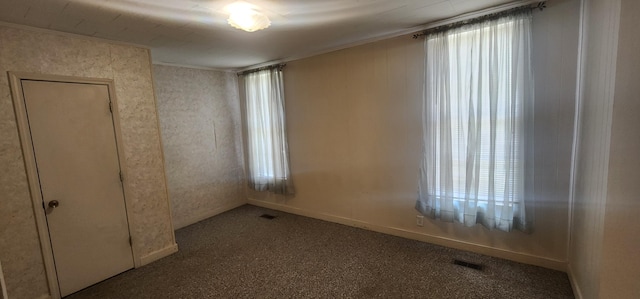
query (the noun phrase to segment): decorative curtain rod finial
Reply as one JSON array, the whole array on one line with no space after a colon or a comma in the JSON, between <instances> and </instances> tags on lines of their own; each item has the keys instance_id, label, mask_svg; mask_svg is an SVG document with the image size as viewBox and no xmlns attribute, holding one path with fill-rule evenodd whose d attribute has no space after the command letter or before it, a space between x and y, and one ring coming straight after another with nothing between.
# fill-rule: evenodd
<instances>
[{"instance_id":1,"label":"decorative curtain rod finial","mask_svg":"<svg viewBox=\"0 0 640 299\"><path fill-rule=\"evenodd\" d=\"M544 2L540 2L537 4L537 8L541 11L545 8L546 8L546 1L542 1Z\"/></svg>"}]
</instances>

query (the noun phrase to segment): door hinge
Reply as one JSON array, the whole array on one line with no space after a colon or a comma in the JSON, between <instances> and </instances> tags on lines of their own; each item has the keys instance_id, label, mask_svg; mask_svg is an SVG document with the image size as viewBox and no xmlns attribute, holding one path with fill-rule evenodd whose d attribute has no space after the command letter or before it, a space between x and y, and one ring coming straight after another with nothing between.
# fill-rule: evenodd
<instances>
[{"instance_id":1,"label":"door hinge","mask_svg":"<svg viewBox=\"0 0 640 299\"><path fill-rule=\"evenodd\" d=\"M130 235L129 239L129 243L131 247L133 245L132 242L132 238Z\"/></svg>"},{"instance_id":2,"label":"door hinge","mask_svg":"<svg viewBox=\"0 0 640 299\"><path fill-rule=\"evenodd\" d=\"M120 181L123 182L124 180L123 174L120 170L119 175Z\"/></svg>"},{"instance_id":3,"label":"door hinge","mask_svg":"<svg viewBox=\"0 0 640 299\"><path fill-rule=\"evenodd\" d=\"M45 211L46 209L46 207L44 201L42 201L42 207Z\"/></svg>"},{"instance_id":4,"label":"door hinge","mask_svg":"<svg viewBox=\"0 0 640 299\"><path fill-rule=\"evenodd\" d=\"M113 108L112 103L113 102L109 101L109 109L112 114L113 112Z\"/></svg>"}]
</instances>

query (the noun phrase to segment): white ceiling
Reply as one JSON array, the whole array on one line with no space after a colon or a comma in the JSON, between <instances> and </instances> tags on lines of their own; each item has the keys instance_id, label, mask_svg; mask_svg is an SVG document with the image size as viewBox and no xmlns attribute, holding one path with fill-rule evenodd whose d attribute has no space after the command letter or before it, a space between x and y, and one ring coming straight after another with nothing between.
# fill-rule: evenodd
<instances>
[{"instance_id":1,"label":"white ceiling","mask_svg":"<svg viewBox=\"0 0 640 299\"><path fill-rule=\"evenodd\" d=\"M227 23L223 8L235 0L0 0L0 21L144 45L151 48L154 62L226 69L238 69L270 61L303 56L404 31L427 23L510 2L515 0L243 0L247 2L260 6L271 20L273 25L267 29L251 33L232 28Z\"/></svg>"}]
</instances>

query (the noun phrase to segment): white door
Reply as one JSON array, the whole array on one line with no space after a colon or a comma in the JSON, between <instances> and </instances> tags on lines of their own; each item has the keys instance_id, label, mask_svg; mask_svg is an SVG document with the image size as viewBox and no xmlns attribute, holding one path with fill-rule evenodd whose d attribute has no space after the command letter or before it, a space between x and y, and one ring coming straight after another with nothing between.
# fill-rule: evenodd
<instances>
[{"instance_id":1,"label":"white door","mask_svg":"<svg viewBox=\"0 0 640 299\"><path fill-rule=\"evenodd\" d=\"M49 232L61 296L65 296L129 269L134 266L115 135L110 105L108 85L25 80L21 81L26 110L34 151L43 203L46 210Z\"/></svg>"}]
</instances>

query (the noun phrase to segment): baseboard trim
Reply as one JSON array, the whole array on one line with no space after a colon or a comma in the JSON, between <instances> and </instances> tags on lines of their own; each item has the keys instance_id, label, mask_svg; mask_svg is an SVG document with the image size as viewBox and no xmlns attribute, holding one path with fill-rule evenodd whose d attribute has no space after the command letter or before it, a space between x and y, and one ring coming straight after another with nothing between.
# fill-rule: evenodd
<instances>
[{"instance_id":1,"label":"baseboard trim","mask_svg":"<svg viewBox=\"0 0 640 299\"><path fill-rule=\"evenodd\" d=\"M178 245L174 243L174 244L168 246L162 249L153 252L147 255L141 257L141 266L143 266L175 253L178 251Z\"/></svg>"},{"instance_id":2,"label":"baseboard trim","mask_svg":"<svg viewBox=\"0 0 640 299\"><path fill-rule=\"evenodd\" d=\"M579 286L574 274L575 273L573 270L571 263L567 263L567 273L574 295L576 299L580 299L584 298L581 291L580 286Z\"/></svg>"},{"instance_id":3,"label":"baseboard trim","mask_svg":"<svg viewBox=\"0 0 640 299\"><path fill-rule=\"evenodd\" d=\"M246 204L246 202L242 201L238 202L229 203L214 209L190 218L182 221L174 220L174 231L179 229L212 217L225 212L236 208L242 206Z\"/></svg>"},{"instance_id":4,"label":"baseboard trim","mask_svg":"<svg viewBox=\"0 0 640 299\"><path fill-rule=\"evenodd\" d=\"M433 244L482 254L518 262L542 267L565 272L567 271L567 263L563 261L502 249L462 241L439 236L423 234L398 228L382 226L344 217L310 211L281 204L252 199L248 199L248 204L303 216L327 221L364 229Z\"/></svg>"}]
</instances>

